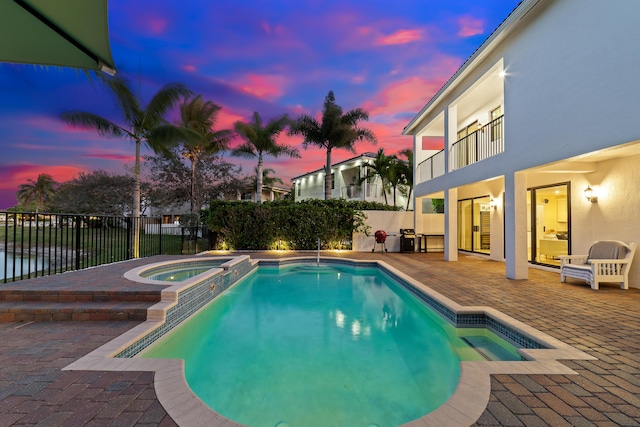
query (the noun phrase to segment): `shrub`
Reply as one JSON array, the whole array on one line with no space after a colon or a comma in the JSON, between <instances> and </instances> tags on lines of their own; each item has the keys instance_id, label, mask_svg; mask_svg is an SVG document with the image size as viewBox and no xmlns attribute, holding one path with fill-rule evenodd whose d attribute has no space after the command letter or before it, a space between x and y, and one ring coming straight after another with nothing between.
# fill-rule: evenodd
<instances>
[{"instance_id":1,"label":"shrub","mask_svg":"<svg viewBox=\"0 0 640 427\"><path fill-rule=\"evenodd\" d=\"M355 202L342 199L321 200L312 199L296 203L289 200L269 202L260 205L249 202L239 202L219 201L211 203L210 207L202 212L203 222L222 239L229 249L248 250L281 249L308 250L317 249L317 239L320 238L322 249L350 249L353 231L367 232L363 210L398 210L379 203L357 201Z\"/></svg>"}]
</instances>

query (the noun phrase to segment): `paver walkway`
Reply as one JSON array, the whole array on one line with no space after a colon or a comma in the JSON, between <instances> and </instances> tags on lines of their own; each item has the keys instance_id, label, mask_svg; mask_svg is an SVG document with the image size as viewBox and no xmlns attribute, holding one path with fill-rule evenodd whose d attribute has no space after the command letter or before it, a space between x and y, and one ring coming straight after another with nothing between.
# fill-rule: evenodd
<instances>
[{"instance_id":1,"label":"paver walkway","mask_svg":"<svg viewBox=\"0 0 640 427\"><path fill-rule=\"evenodd\" d=\"M640 289L623 290L606 284L597 292L578 282L560 284L558 273L529 269L529 280L510 280L505 277L505 264L462 254L458 263L445 262L440 254L408 254L352 253L330 254L360 259L381 259L462 305L488 305L598 358L593 361L569 361L563 362L581 375L501 375L492 377L492 394L487 408L476 425L515 426L589 426L640 425ZM61 371L63 367L139 323L130 321L106 322L24 322L0 323L0 427L6 425L176 425L155 398L152 373ZM91 286L122 285L123 272L142 263L159 261L155 258L101 267L91 273ZM87 275L86 271L51 277L52 283L60 283L62 276ZM250 253L254 259L278 256L272 253Z\"/></svg>"}]
</instances>

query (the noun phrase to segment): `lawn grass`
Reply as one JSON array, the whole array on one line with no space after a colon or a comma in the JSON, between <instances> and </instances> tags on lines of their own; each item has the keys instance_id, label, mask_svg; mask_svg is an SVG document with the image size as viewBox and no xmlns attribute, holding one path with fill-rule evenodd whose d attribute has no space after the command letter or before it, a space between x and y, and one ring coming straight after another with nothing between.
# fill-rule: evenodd
<instances>
[{"instance_id":1,"label":"lawn grass","mask_svg":"<svg viewBox=\"0 0 640 427\"><path fill-rule=\"evenodd\" d=\"M114 262L132 259L132 232L125 228L116 227L104 228L39 226L28 227L0 224L0 250L4 251L0 256L14 255L16 260L37 257L45 260L47 265L44 271L39 271L37 275L53 274L71 270L81 269ZM185 239L179 235L146 234L141 230L140 235L139 256L192 254L207 248L205 240L199 238L196 242ZM35 277L36 271L25 273L23 278ZM8 272L13 270L12 265L7 265Z\"/></svg>"}]
</instances>

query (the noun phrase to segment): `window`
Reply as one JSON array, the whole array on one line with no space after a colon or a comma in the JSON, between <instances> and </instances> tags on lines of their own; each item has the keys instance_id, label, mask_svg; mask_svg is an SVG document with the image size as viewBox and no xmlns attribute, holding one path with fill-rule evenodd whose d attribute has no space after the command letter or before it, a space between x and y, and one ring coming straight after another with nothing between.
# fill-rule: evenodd
<instances>
[{"instance_id":1,"label":"window","mask_svg":"<svg viewBox=\"0 0 640 427\"><path fill-rule=\"evenodd\" d=\"M499 106L498 107L491 111L490 116L491 114L491 119L492 121L498 118L502 115L502 108L503 107Z\"/></svg>"},{"instance_id":2,"label":"window","mask_svg":"<svg viewBox=\"0 0 640 427\"><path fill-rule=\"evenodd\" d=\"M502 116L502 107L498 105L498 107L491 111L490 114L491 121L490 126L490 137L492 142L497 141L502 139L503 121L501 118Z\"/></svg>"},{"instance_id":3,"label":"window","mask_svg":"<svg viewBox=\"0 0 640 427\"><path fill-rule=\"evenodd\" d=\"M335 175L333 172L331 175L331 188L332 190L335 189Z\"/></svg>"},{"instance_id":4,"label":"window","mask_svg":"<svg viewBox=\"0 0 640 427\"><path fill-rule=\"evenodd\" d=\"M301 196L301 183L299 182L295 183L297 184L297 195L298 197Z\"/></svg>"}]
</instances>

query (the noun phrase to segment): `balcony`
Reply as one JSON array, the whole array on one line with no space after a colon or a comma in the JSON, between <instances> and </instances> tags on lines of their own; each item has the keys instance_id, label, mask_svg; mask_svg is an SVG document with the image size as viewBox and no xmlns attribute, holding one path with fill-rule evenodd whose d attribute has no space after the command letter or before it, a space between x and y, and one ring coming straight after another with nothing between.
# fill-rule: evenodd
<instances>
[{"instance_id":1,"label":"balcony","mask_svg":"<svg viewBox=\"0 0 640 427\"><path fill-rule=\"evenodd\" d=\"M418 177L418 182L423 182L428 181L445 173L445 153L443 149L432 156L428 158L419 164L417 169Z\"/></svg>"},{"instance_id":2,"label":"balcony","mask_svg":"<svg viewBox=\"0 0 640 427\"><path fill-rule=\"evenodd\" d=\"M361 199L364 191L364 200L368 200L376 197L376 193L377 185L373 184L365 183L362 185L350 185L345 187L341 187L341 193L340 197L347 199Z\"/></svg>"},{"instance_id":3,"label":"balcony","mask_svg":"<svg viewBox=\"0 0 640 427\"><path fill-rule=\"evenodd\" d=\"M452 170L459 169L463 167L502 153L504 150L504 115L497 118L474 132L455 142L451 147L449 153L449 163Z\"/></svg>"}]
</instances>

